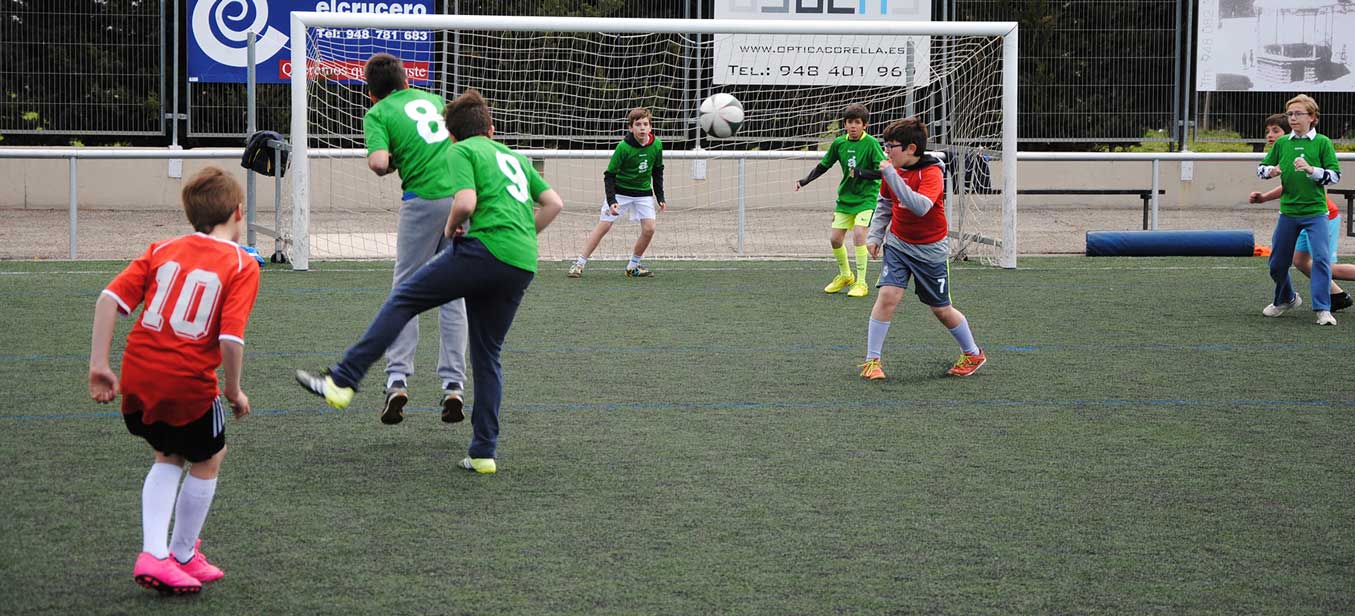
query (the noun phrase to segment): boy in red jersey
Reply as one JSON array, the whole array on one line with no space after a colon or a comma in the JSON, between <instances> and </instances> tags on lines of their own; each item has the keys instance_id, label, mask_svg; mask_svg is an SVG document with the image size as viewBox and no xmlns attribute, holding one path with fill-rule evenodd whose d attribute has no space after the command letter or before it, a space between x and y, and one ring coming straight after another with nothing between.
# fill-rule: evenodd
<instances>
[{"instance_id":1,"label":"boy in red jersey","mask_svg":"<svg viewBox=\"0 0 1355 616\"><path fill-rule=\"evenodd\" d=\"M975 342L965 316L951 305L948 281L948 226L944 211L944 179L940 161L925 153L928 132L925 125L915 118L892 122L881 135L887 159L880 164L884 180L868 237L867 248L871 257L879 257L883 250L884 262L877 286L880 290L869 321L867 361L860 366L862 378L876 380L885 379L880 360L883 344L894 312L905 291L910 277L914 279L918 296L959 343L963 354L946 373L955 376L970 376L987 361L985 355Z\"/></svg>"},{"instance_id":2,"label":"boy in red jersey","mask_svg":"<svg viewBox=\"0 0 1355 616\"><path fill-rule=\"evenodd\" d=\"M219 467L225 454L224 413L219 397L216 367L225 366L225 395L237 419L250 413L250 402L240 388L245 328L257 294L260 266L237 244L243 225L241 185L219 168L209 166L189 180L181 192L185 212L196 233L152 244L103 290L95 308L89 374L91 398L105 404L123 393L122 412L128 431L145 439L154 450L155 460L142 489L143 549L134 566L135 582L166 594L199 592L203 583L225 575L198 551L199 534L213 499ZM109 366L109 354L115 316L128 317L142 301L146 306L129 334L123 357L121 381ZM191 463L188 477L179 485L185 459ZM166 541L172 513L175 520L172 536Z\"/></svg>"}]
</instances>

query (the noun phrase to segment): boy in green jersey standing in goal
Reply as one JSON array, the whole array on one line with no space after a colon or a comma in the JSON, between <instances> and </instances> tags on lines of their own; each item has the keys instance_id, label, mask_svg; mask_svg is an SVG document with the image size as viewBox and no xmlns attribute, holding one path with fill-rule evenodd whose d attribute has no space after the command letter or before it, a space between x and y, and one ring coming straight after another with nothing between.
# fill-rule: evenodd
<instances>
[{"instance_id":1,"label":"boy in green jersey standing in goal","mask_svg":"<svg viewBox=\"0 0 1355 616\"><path fill-rule=\"evenodd\" d=\"M1269 269L1276 286L1272 302L1261 311L1266 317L1277 317L1301 304L1301 298L1294 290L1289 274L1300 231L1306 232L1312 258L1310 281L1313 308L1317 325L1335 325L1336 321L1331 313L1331 264L1326 187L1339 181L1340 169L1331 139L1317 133L1315 126L1319 118L1319 110L1314 98L1300 94L1286 103L1286 115L1292 132L1277 139L1258 167L1258 175L1262 180L1280 176L1283 190L1280 200L1280 211L1273 235Z\"/></svg>"},{"instance_id":2,"label":"boy in green jersey standing in goal","mask_svg":"<svg viewBox=\"0 0 1355 616\"><path fill-rule=\"evenodd\" d=\"M581 277L588 259L624 211L629 219L641 223L641 232L625 270L626 277L650 277L654 274L640 264L641 258L652 240L656 226L655 201L660 212L666 209L663 176L663 149L661 141L652 132L652 116L646 108L636 108L629 112L627 119L629 133L616 147L604 175L605 202L601 208L599 222L587 238L582 253L567 271L570 278Z\"/></svg>"},{"instance_id":3,"label":"boy in green jersey standing in goal","mask_svg":"<svg viewBox=\"0 0 1355 616\"><path fill-rule=\"evenodd\" d=\"M823 290L827 293L836 293L847 287L849 297L865 297L870 292L866 280L868 258L866 244L867 236L880 188L881 172L877 169L885 157L879 141L865 131L868 121L868 111L864 105L854 103L847 106L843 113L843 123L846 133L835 139L822 159L809 175L795 183L794 190L798 192L803 187L828 171L835 162L840 164L843 174L839 185L836 206L830 232L830 245L840 272ZM844 242L847 230L851 230L856 252L856 270L854 275L850 267Z\"/></svg>"},{"instance_id":4,"label":"boy in green jersey standing in goal","mask_svg":"<svg viewBox=\"0 0 1355 616\"><path fill-rule=\"evenodd\" d=\"M503 380L499 355L518 308L538 266L537 235L553 221L564 206L558 194L547 185L526 158L492 139L494 131L489 107L476 90L468 90L446 107L446 125L455 143L448 150L446 167L454 197L450 215L442 229L454 242L394 289L360 340L347 350L343 358L323 374L297 370L296 381L337 409L347 408L368 368L394 342L405 324L427 310L464 297L469 324L470 355L474 381L473 436L461 468L487 474L497 472L496 453ZM456 415L443 421L461 421L459 408Z\"/></svg>"},{"instance_id":5,"label":"boy in green jersey standing in goal","mask_svg":"<svg viewBox=\"0 0 1355 616\"><path fill-rule=\"evenodd\" d=\"M443 118L444 101L440 96L408 86L406 74L399 58L383 52L372 56L365 65L365 80L373 105L362 119L370 169L380 177L398 171L403 191L397 234L393 289L451 244L443 235L442 228L450 213L453 193L446 163L451 140ZM442 404L444 418L462 416L467 327L464 301L458 300L443 305L439 311L440 346L438 371L443 389ZM408 399L407 380L412 374L419 333L417 318L408 323L386 353L386 397L379 419L386 424L400 424Z\"/></svg>"}]
</instances>

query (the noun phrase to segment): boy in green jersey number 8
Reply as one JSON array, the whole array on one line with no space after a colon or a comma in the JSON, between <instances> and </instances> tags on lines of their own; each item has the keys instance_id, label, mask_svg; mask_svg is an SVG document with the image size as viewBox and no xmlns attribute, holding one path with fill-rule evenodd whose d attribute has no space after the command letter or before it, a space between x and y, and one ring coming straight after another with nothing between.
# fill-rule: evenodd
<instances>
[{"instance_id":1,"label":"boy in green jersey number 8","mask_svg":"<svg viewBox=\"0 0 1355 616\"><path fill-rule=\"evenodd\" d=\"M835 162L841 166L843 172L830 231L830 245L840 272L823 290L828 293L836 293L847 287L849 297L866 297L869 292L866 277L868 259L866 240L880 188L881 173L878 168L885 157L879 142L865 131L869 116L865 105L853 102L843 110L843 123L846 133L835 139L822 159L809 175L795 183L794 190L798 192L803 187L828 171ZM846 233L850 228L856 250L856 272L852 273L844 243Z\"/></svg>"},{"instance_id":2,"label":"boy in green jersey number 8","mask_svg":"<svg viewBox=\"0 0 1355 616\"><path fill-rule=\"evenodd\" d=\"M382 52L371 57L363 70L372 106L364 116L363 125L369 168L380 177L398 171L403 191L397 231L393 289L452 243L442 235L442 226L450 213L452 193L447 167L447 154L452 142L443 118L444 101L440 96L410 86L400 59ZM464 301L458 300L443 305L438 312L440 340L438 372L443 390L441 404L448 417L462 414L467 327ZM419 334L417 319L409 322L386 353L386 398L379 417L387 425L403 421L403 409L408 401L407 379L414 374L414 361Z\"/></svg>"}]
</instances>

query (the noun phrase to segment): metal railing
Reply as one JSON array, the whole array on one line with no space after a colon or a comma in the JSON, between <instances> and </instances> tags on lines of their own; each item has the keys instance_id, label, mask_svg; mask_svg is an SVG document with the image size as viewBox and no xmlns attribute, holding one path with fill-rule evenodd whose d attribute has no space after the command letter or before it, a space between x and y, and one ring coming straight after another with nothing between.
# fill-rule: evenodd
<instances>
[{"instance_id":1,"label":"metal railing","mask_svg":"<svg viewBox=\"0 0 1355 616\"><path fill-rule=\"evenodd\" d=\"M0 148L0 159L68 159L69 206L69 259L77 258L78 193L77 189L78 159L149 159L160 160L191 159L239 160L243 152L241 148L174 150L168 149ZM1149 219L1149 229L1157 229L1160 204L1158 193L1161 186L1161 162L1203 162L1248 161L1259 162L1263 155L1259 153L1202 153L1190 152L1168 153L1018 152L1017 162L1151 162L1151 184L1152 196ZM670 158L759 158L782 159L791 158L816 159L822 156L816 152L767 152L687 151L670 153ZM564 150L520 150L524 156L540 158L578 158L605 157L608 153L589 150L570 151ZM365 149L326 150L324 158L365 158ZM1336 155L1340 161L1355 161L1355 153L1342 153ZM254 204L252 198L248 204L249 220L253 220ZM741 237L744 219L740 213L739 224ZM739 210L743 209L741 192Z\"/></svg>"}]
</instances>

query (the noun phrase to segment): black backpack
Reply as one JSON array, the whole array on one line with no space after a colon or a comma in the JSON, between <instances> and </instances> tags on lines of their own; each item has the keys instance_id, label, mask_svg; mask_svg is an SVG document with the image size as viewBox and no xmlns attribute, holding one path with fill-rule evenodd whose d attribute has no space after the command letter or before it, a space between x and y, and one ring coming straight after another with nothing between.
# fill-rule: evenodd
<instances>
[{"instance_id":1,"label":"black backpack","mask_svg":"<svg viewBox=\"0 0 1355 616\"><path fill-rule=\"evenodd\" d=\"M281 142L286 142L279 133L272 131L258 131L250 136L244 149L241 161L241 166L266 176L272 176L283 177L289 163L289 149L281 149L281 169L275 169L274 149L267 144L271 140Z\"/></svg>"}]
</instances>

